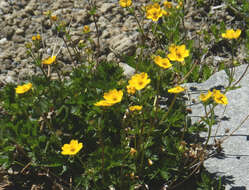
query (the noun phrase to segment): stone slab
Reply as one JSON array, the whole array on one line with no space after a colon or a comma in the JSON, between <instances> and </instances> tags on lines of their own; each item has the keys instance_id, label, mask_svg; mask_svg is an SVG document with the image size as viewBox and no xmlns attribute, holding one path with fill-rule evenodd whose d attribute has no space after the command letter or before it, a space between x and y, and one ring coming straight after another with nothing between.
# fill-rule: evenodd
<instances>
[{"instance_id":1,"label":"stone slab","mask_svg":"<svg viewBox=\"0 0 249 190\"><path fill-rule=\"evenodd\" d=\"M204 164L208 171L222 177L222 180L226 187L226 190L242 190L249 189L249 120L246 120L237 131L222 143L223 150L222 154L217 155L206 160ZM218 123L212 127L212 134L215 134L218 127L217 135L216 139L223 138L225 137L238 127L242 121L246 118L249 113L249 68L244 77L238 84L239 88L227 92L226 95L228 99L228 106L218 105L215 109L215 113L218 117ZM227 86L228 82L228 77L225 71L220 71L211 76L208 80L202 83L190 83L182 85L188 89L187 93L189 98L188 104L192 111L190 115L193 121L201 120L199 116L204 116L204 110L199 98L200 93L205 93L212 88L217 87L221 89L222 92L223 86ZM235 68L235 81L237 81L245 70L248 65L242 65ZM207 133L202 133L201 136L207 138ZM212 136L210 143L214 142L214 137ZM193 99L197 102L192 104ZM231 132L226 133L227 129Z\"/></svg>"}]
</instances>

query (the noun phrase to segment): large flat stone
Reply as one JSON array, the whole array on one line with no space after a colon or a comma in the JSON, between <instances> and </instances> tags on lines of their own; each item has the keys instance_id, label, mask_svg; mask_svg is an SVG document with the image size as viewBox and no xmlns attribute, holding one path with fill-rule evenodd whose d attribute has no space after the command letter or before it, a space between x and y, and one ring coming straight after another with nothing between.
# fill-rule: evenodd
<instances>
[{"instance_id":1,"label":"large flat stone","mask_svg":"<svg viewBox=\"0 0 249 190\"><path fill-rule=\"evenodd\" d=\"M226 184L226 190L242 190L249 189L249 120L246 120L237 131L222 143L223 150L221 154L217 154L204 162L204 165L210 173L214 173L222 177L223 184ZM232 131L236 129L247 116L249 113L249 69L243 78L238 84L239 88L227 92L226 95L228 99L228 106L218 105L215 109L215 113L218 117L218 123L212 127L212 135L214 135L218 127L216 139L221 139L227 137ZM210 89L216 87L221 87L222 92L222 86L227 86L228 82L228 77L224 71L220 71L211 76L208 80L200 84L192 83L185 84L188 90L189 96L189 106L192 110L192 114L190 114L192 121L197 121L201 118L195 116L204 116L204 110L199 98L200 93L206 93ZM235 68L235 81L237 81L245 70L247 65L242 65ZM201 136L207 138L207 133L202 133ZM214 136L211 137L210 143L214 143ZM191 103L194 98L196 103ZM226 134L225 130L231 131ZM193 87L197 89L193 91Z\"/></svg>"}]
</instances>

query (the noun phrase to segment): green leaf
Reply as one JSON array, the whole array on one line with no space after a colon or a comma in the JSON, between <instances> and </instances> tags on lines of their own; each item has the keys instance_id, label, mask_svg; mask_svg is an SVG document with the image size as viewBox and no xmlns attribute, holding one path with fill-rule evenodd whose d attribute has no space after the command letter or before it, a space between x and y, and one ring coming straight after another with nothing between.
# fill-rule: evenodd
<instances>
[{"instance_id":1,"label":"green leaf","mask_svg":"<svg viewBox=\"0 0 249 190\"><path fill-rule=\"evenodd\" d=\"M169 180L170 176L169 172L161 170L160 173L160 174L164 180L167 180L165 181Z\"/></svg>"}]
</instances>

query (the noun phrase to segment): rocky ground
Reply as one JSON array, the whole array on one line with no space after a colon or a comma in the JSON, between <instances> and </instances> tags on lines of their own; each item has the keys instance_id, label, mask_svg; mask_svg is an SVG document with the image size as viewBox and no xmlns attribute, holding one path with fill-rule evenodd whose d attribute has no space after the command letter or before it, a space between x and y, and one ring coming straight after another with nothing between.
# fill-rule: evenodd
<instances>
[{"instance_id":1,"label":"rocky ground","mask_svg":"<svg viewBox=\"0 0 249 190\"><path fill-rule=\"evenodd\" d=\"M25 43L30 42L33 35L40 34L47 48L44 50L46 54L50 55L56 43L58 51L59 46L63 46L59 55L58 59L66 70L70 70L72 63L71 59L62 40L54 37L52 25L43 13L46 11L51 10L59 19L64 21L70 28L70 33L74 42L84 39L82 32L83 25L89 25L92 32L90 34L95 42L97 41L93 19L88 15L89 7L88 0L55 0L57 1L44 0L40 1L36 0L0 0L0 85L10 82L17 83L26 79L31 75L41 71L32 64L32 60L26 53ZM129 15L127 11L121 8L116 0L98 0L97 3L97 23L99 27L100 34L101 56L110 60L115 59L115 55L112 51L130 55L134 54L139 35L137 26L134 17ZM211 63L214 65L222 61L230 60L230 53L225 48L224 44L217 44L212 38L210 44L199 44L200 39L197 34L198 31L207 30L209 33L211 24L217 24L223 21L228 26L239 28L245 27L240 17L236 16L232 11L228 9L224 2L220 1L207 1L203 7L196 7L196 2L188 0L185 7L186 12L185 21L185 25L187 32L187 39L195 39L195 47L204 46L208 49L208 53L202 58L202 64ZM241 63L245 62L244 59L246 55L245 47L241 46L238 52ZM138 7L144 4L146 0L138 0L134 2ZM150 22L151 21L147 21L147 26Z\"/></svg>"},{"instance_id":2,"label":"rocky ground","mask_svg":"<svg viewBox=\"0 0 249 190\"><path fill-rule=\"evenodd\" d=\"M41 72L32 64L32 60L26 53L25 43L30 42L33 35L40 33L44 44L46 44L45 55L50 55L56 45L57 52L62 45L62 49L58 55L59 64L63 65L63 69L71 71L73 63L62 39L54 37L52 25L48 19L42 14L46 11L51 10L59 19L64 21L70 29L70 33L74 42L77 42L84 39L82 31L84 25L89 25L92 32L90 34L94 41L97 42L96 30L93 20L88 14L89 8L88 0L58 0L54 1L50 0L0 0L0 87L7 83L17 83L27 80L30 75ZM197 48L207 48L207 53L202 57L201 64L210 64L214 66L221 62L225 62L231 59L231 53L224 43L217 42L212 37L209 44L202 43L203 39L199 38L198 32L205 30L211 34L210 26L214 24L218 24L223 21L227 27L242 28L242 39L246 36L243 30L245 27L245 23L238 12L231 9L221 0L205 0L204 6L197 7L197 1L187 0L185 8L186 13L185 18L185 26L187 33L187 38L195 41L194 46ZM136 50L136 45L139 39L139 34L137 25L134 18L125 10L120 7L117 0L96 0L97 10L97 14L96 18L100 33L100 58L103 59L121 61L115 56L114 52L119 53L124 53L132 56ZM243 45L239 46L237 53L239 63L247 63L245 59L248 53ZM145 4L147 0L133 0L137 6L141 6ZM151 21L147 20L145 26L148 27ZM124 67L128 68L123 62Z\"/></svg>"}]
</instances>

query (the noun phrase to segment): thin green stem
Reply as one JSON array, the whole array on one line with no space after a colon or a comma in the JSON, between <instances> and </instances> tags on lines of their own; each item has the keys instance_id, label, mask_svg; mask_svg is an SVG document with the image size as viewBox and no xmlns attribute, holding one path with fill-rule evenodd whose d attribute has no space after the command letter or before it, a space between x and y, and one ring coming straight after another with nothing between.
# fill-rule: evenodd
<instances>
[{"instance_id":1,"label":"thin green stem","mask_svg":"<svg viewBox=\"0 0 249 190\"><path fill-rule=\"evenodd\" d=\"M68 52L71 58L72 62L74 61L73 56L71 52L65 39L64 36L62 38L66 46Z\"/></svg>"},{"instance_id":2,"label":"thin green stem","mask_svg":"<svg viewBox=\"0 0 249 190\"><path fill-rule=\"evenodd\" d=\"M41 65L41 63L39 63L38 59L37 59L31 50L29 51L31 54L31 56L33 60L36 64L37 65L38 65L41 70L43 74L47 81L48 79L48 77Z\"/></svg>"},{"instance_id":3,"label":"thin green stem","mask_svg":"<svg viewBox=\"0 0 249 190\"><path fill-rule=\"evenodd\" d=\"M101 149L101 166L102 170L101 168L102 172L101 170L102 174L102 183L104 186L104 146L103 142L102 133L101 121L102 117L101 116L98 120L98 123L99 137Z\"/></svg>"},{"instance_id":4,"label":"thin green stem","mask_svg":"<svg viewBox=\"0 0 249 190\"><path fill-rule=\"evenodd\" d=\"M78 159L82 165L83 167L85 165L79 156L78 154L77 157Z\"/></svg>"},{"instance_id":5,"label":"thin green stem","mask_svg":"<svg viewBox=\"0 0 249 190\"><path fill-rule=\"evenodd\" d=\"M172 109L174 105L176 100L177 94L175 94L173 99L170 105L168 110L164 116L162 118L160 122L161 122L166 119L168 115Z\"/></svg>"},{"instance_id":6,"label":"thin green stem","mask_svg":"<svg viewBox=\"0 0 249 190\"><path fill-rule=\"evenodd\" d=\"M130 11L130 12L134 17L138 25L140 31L144 39L146 39L146 37L144 33L144 31L139 21L137 16L132 8L128 10ZM144 42L143 40L142 42Z\"/></svg>"},{"instance_id":7,"label":"thin green stem","mask_svg":"<svg viewBox=\"0 0 249 190\"><path fill-rule=\"evenodd\" d=\"M208 128L209 128L208 131L208 136L206 142L204 146L204 150L205 150L210 139L211 135L212 126L214 122L214 107L216 106L214 106L210 109L211 115L211 119L208 118L208 113L206 107L206 106L205 104L204 111L205 109L206 118L208 121L207 120Z\"/></svg>"},{"instance_id":8,"label":"thin green stem","mask_svg":"<svg viewBox=\"0 0 249 190\"><path fill-rule=\"evenodd\" d=\"M99 28L97 23L96 14L94 13L92 14L94 23L96 29L97 39L97 64L99 63L99 59L98 58L100 54L100 35ZM92 2L89 1L91 0L88 0L88 3L92 10L93 8L94 10L95 6Z\"/></svg>"}]
</instances>

